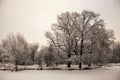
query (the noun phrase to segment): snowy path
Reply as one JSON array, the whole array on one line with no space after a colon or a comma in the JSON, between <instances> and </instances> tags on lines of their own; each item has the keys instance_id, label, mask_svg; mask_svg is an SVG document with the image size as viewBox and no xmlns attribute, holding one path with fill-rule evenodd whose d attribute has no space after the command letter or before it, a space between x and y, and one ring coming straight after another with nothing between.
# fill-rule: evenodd
<instances>
[{"instance_id":1,"label":"snowy path","mask_svg":"<svg viewBox=\"0 0 120 80\"><path fill-rule=\"evenodd\" d=\"M16 72L6 71L0 71L0 80L120 80L120 66L116 66L112 67L102 68L92 70L88 70L74 71L61 70L57 71L55 70L51 71L49 70L45 70L39 71L39 70L23 71Z\"/></svg>"}]
</instances>

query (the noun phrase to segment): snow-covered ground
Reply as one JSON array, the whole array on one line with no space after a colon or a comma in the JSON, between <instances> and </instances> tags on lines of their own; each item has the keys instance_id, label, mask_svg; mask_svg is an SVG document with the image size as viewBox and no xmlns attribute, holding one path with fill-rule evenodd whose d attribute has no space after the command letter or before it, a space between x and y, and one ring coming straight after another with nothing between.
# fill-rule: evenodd
<instances>
[{"instance_id":1,"label":"snow-covered ground","mask_svg":"<svg viewBox=\"0 0 120 80\"><path fill-rule=\"evenodd\" d=\"M96 69L90 70L79 70L81 71L77 70L70 71L66 70L27 70L15 72L7 71L0 71L0 80L120 80L120 66L115 66L111 67L104 67Z\"/></svg>"}]
</instances>

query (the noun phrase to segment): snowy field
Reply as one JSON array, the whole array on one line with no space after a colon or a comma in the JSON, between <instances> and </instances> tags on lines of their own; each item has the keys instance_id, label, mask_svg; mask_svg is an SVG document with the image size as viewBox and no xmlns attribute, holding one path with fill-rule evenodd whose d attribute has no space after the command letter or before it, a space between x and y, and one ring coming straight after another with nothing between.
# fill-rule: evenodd
<instances>
[{"instance_id":1,"label":"snowy field","mask_svg":"<svg viewBox=\"0 0 120 80\"><path fill-rule=\"evenodd\" d=\"M15 72L7 71L0 71L0 80L120 80L120 66L115 66L113 67L104 67L96 69L90 70L79 70L81 71L75 70L71 71L65 70L51 70L53 71L49 70L27 70Z\"/></svg>"}]
</instances>

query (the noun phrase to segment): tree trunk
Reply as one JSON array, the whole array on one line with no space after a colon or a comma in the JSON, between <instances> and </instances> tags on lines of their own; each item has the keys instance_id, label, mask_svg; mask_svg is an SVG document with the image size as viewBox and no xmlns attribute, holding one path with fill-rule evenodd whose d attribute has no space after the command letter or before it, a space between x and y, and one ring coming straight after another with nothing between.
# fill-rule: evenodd
<instances>
[{"instance_id":1,"label":"tree trunk","mask_svg":"<svg viewBox=\"0 0 120 80\"><path fill-rule=\"evenodd\" d=\"M79 69L82 69L82 62L80 62L79 65Z\"/></svg>"},{"instance_id":2,"label":"tree trunk","mask_svg":"<svg viewBox=\"0 0 120 80\"><path fill-rule=\"evenodd\" d=\"M80 58L79 69L82 69L82 60L83 48L83 39L81 40L80 53Z\"/></svg>"},{"instance_id":3,"label":"tree trunk","mask_svg":"<svg viewBox=\"0 0 120 80\"><path fill-rule=\"evenodd\" d=\"M31 55L33 63L34 63L35 59L34 61L35 52L33 51L32 50L32 55Z\"/></svg>"},{"instance_id":4,"label":"tree trunk","mask_svg":"<svg viewBox=\"0 0 120 80\"><path fill-rule=\"evenodd\" d=\"M17 71L17 61L15 61L15 71Z\"/></svg>"},{"instance_id":5,"label":"tree trunk","mask_svg":"<svg viewBox=\"0 0 120 80\"><path fill-rule=\"evenodd\" d=\"M46 67L49 67L49 64L47 60L46 65Z\"/></svg>"},{"instance_id":6,"label":"tree trunk","mask_svg":"<svg viewBox=\"0 0 120 80\"><path fill-rule=\"evenodd\" d=\"M91 67L91 61L90 59L88 66L89 67Z\"/></svg>"},{"instance_id":7,"label":"tree trunk","mask_svg":"<svg viewBox=\"0 0 120 80\"><path fill-rule=\"evenodd\" d=\"M39 62L40 71L41 70L43 69L42 62Z\"/></svg>"},{"instance_id":8,"label":"tree trunk","mask_svg":"<svg viewBox=\"0 0 120 80\"><path fill-rule=\"evenodd\" d=\"M68 62L67 67L70 68L71 66L71 62Z\"/></svg>"},{"instance_id":9,"label":"tree trunk","mask_svg":"<svg viewBox=\"0 0 120 80\"><path fill-rule=\"evenodd\" d=\"M43 68L42 67L42 62L40 60L39 65L39 67Z\"/></svg>"},{"instance_id":10,"label":"tree trunk","mask_svg":"<svg viewBox=\"0 0 120 80\"><path fill-rule=\"evenodd\" d=\"M89 59L88 67L91 67L92 59L92 52L90 52Z\"/></svg>"},{"instance_id":11,"label":"tree trunk","mask_svg":"<svg viewBox=\"0 0 120 80\"><path fill-rule=\"evenodd\" d=\"M70 68L71 66L71 61L68 61L67 67ZM68 58L72 57L71 56L70 52L68 55Z\"/></svg>"},{"instance_id":12,"label":"tree trunk","mask_svg":"<svg viewBox=\"0 0 120 80\"><path fill-rule=\"evenodd\" d=\"M88 67L91 67L91 60L90 58L88 65Z\"/></svg>"}]
</instances>

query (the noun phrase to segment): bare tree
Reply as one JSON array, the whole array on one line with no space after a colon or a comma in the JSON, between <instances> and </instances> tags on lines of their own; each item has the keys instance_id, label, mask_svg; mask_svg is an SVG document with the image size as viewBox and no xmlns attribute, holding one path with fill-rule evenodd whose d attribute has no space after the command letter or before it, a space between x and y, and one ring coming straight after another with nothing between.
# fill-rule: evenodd
<instances>
[{"instance_id":1,"label":"bare tree","mask_svg":"<svg viewBox=\"0 0 120 80\"><path fill-rule=\"evenodd\" d=\"M95 27L103 26L104 25L103 21L104 22L101 18L100 20L99 17L100 15L95 13L91 11L84 10L80 15L79 18L79 22L78 26L76 26L77 31L78 29L79 36L80 40L79 38L80 42L80 61L79 66L80 70L82 67L82 59L83 51L84 43L87 39L89 32L91 32L91 30Z\"/></svg>"},{"instance_id":2,"label":"bare tree","mask_svg":"<svg viewBox=\"0 0 120 80\"><path fill-rule=\"evenodd\" d=\"M64 52L68 54L68 67L70 67L71 63L71 59L70 59L72 55L79 55L80 58L79 63L79 67L81 70L82 66L82 56L85 48L83 47L85 46L84 43L89 42L91 48L90 48L88 53L91 55L93 52L93 47L95 43L95 42L100 41L98 42L102 41L106 43L104 44L111 42L108 40L112 37L112 33L108 30L108 32L104 27L104 20L100 19L99 17L100 15L91 11L84 10L82 13L73 12L71 13L69 12L63 13L60 15L58 17L57 23L53 24L52 28L53 32L54 33L47 32L46 35L47 37L54 46L55 48L56 46L59 51L59 49L64 51ZM95 32L95 29L98 29L99 33L96 33L94 34L91 32ZM99 35L99 38L100 36L102 40L101 41L98 37L96 39L96 35L97 36ZM89 67L91 64L91 60L89 63ZM98 45L97 47L99 47ZM106 41L108 42L105 42Z\"/></svg>"},{"instance_id":3,"label":"bare tree","mask_svg":"<svg viewBox=\"0 0 120 80\"><path fill-rule=\"evenodd\" d=\"M31 54L31 58L33 62L34 64L35 62L36 54L37 54L39 46L39 44L35 43L33 44L31 44L30 47Z\"/></svg>"},{"instance_id":4,"label":"bare tree","mask_svg":"<svg viewBox=\"0 0 120 80\"><path fill-rule=\"evenodd\" d=\"M55 55L54 50L51 44L47 49L47 51L44 55L44 59L46 63L46 65L47 67L52 66L54 66L55 62Z\"/></svg>"},{"instance_id":5,"label":"bare tree","mask_svg":"<svg viewBox=\"0 0 120 80\"><path fill-rule=\"evenodd\" d=\"M86 50L87 48L88 58L89 56L88 61L88 66L91 67L92 60L94 60L97 64L99 64L97 63L102 64L108 61L109 60L111 55L111 51L110 47L113 42L114 38L114 36L113 31L105 29L105 27L104 26L100 26L98 27L93 27L95 28L90 31L92 32L89 32L88 37L87 44L85 44L86 48L85 46Z\"/></svg>"},{"instance_id":6,"label":"bare tree","mask_svg":"<svg viewBox=\"0 0 120 80\"><path fill-rule=\"evenodd\" d=\"M111 62L114 63L120 63L120 42L115 42L112 46L112 57Z\"/></svg>"},{"instance_id":7,"label":"bare tree","mask_svg":"<svg viewBox=\"0 0 120 80\"><path fill-rule=\"evenodd\" d=\"M72 62L68 59L71 57L73 45L74 41L73 43L74 37L73 39L74 30L72 29L74 29L72 25L72 19L71 21L72 14L71 14L69 12L63 13L62 14L58 16L58 22L52 25L54 26L52 28L54 32L54 36L50 36L50 35L51 34L47 35L47 39L48 37L55 46L56 47L59 49L61 49L67 53L68 55L67 54L68 61L68 65L66 66L70 67L71 63Z\"/></svg>"},{"instance_id":8,"label":"bare tree","mask_svg":"<svg viewBox=\"0 0 120 80\"><path fill-rule=\"evenodd\" d=\"M42 66L44 59L44 53L43 55L44 51L43 53L44 50L40 50L37 54L37 58L36 56L37 60L36 58L37 62L37 65L38 63L39 67L41 67L42 70Z\"/></svg>"},{"instance_id":9,"label":"bare tree","mask_svg":"<svg viewBox=\"0 0 120 80\"><path fill-rule=\"evenodd\" d=\"M22 35L18 34L17 35L11 34L9 34L6 39L5 38L2 42L2 45L8 52L9 53L11 54L11 60L15 65L15 71L19 70L17 68L18 63L20 63L22 61L24 64L26 60L27 59L29 58L29 53L28 55L29 51L28 44ZM26 56L27 58L25 58Z\"/></svg>"}]
</instances>

